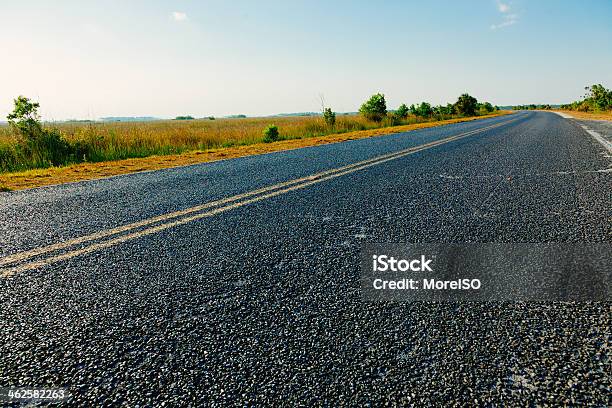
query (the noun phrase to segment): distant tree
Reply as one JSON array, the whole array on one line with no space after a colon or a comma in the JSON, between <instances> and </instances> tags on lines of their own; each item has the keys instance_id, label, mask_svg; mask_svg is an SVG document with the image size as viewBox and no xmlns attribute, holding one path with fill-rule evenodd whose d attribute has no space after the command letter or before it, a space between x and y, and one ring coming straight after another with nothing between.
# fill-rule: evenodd
<instances>
[{"instance_id":1,"label":"distant tree","mask_svg":"<svg viewBox=\"0 0 612 408\"><path fill-rule=\"evenodd\" d=\"M331 110L332 109L328 107L323 109L323 117L325 122L327 126L332 127L335 125L336 117L336 113Z\"/></svg>"},{"instance_id":2,"label":"distant tree","mask_svg":"<svg viewBox=\"0 0 612 408\"><path fill-rule=\"evenodd\" d=\"M213 116L209 116L208 119L210 120L214 120L217 119Z\"/></svg>"},{"instance_id":3,"label":"distant tree","mask_svg":"<svg viewBox=\"0 0 612 408\"><path fill-rule=\"evenodd\" d=\"M395 112L395 114L398 118L402 119L407 117L409 112L409 108L404 104L401 104Z\"/></svg>"},{"instance_id":4,"label":"distant tree","mask_svg":"<svg viewBox=\"0 0 612 408\"><path fill-rule=\"evenodd\" d=\"M9 124L9 125L17 130L27 138L34 138L43 130L38 112L40 105L38 102L34 102L24 96L18 96L14 101L14 110L6 116Z\"/></svg>"},{"instance_id":5,"label":"distant tree","mask_svg":"<svg viewBox=\"0 0 612 408\"><path fill-rule=\"evenodd\" d=\"M387 111L385 97L382 93L377 93L368 100L360 107L359 112L367 119L379 122L387 115Z\"/></svg>"},{"instance_id":6,"label":"distant tree","mask_svg":"<svg viewBox=\"0 0 612 408\"><path fill-rule=\"evenodd\" d=\"M455 108L458 113L464 116L472 116L475 114L477 107L477 99L473 97L466 93L460 96L455 104Z\"/></svg>"},{"instance_id":7,"label":"distant tree","mask_svg":"<svg viewBox=\"0 0 612 408\"><path fill-rule=\"evenodd\" d=\"M194 117L187 115L183 115L185 116L179 116L175 117L175 120L194 120Z\"/></svg>"},{"instance_id":8,"label":"distant tree","mask_svg":"<svg viewBox=\"0 0 612 408\"><path fill-rule=\"evenodd\" d=\"M427 117L432 115L433 111L433 110L430 104L426 102L423 102L418 106L417 111L417 115L423 117Z\"/></svg>"}]
</instances>

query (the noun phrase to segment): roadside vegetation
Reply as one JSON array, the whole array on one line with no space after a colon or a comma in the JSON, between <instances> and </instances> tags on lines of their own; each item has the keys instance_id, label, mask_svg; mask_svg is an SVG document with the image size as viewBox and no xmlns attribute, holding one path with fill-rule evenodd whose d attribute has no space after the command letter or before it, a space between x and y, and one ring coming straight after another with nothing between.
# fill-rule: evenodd
<instances>
[{"instance_id":1,"label":"roadside vegetation","mask_svg":"<svg viewBox=\"0 0 612 408\"><path fill-rule=\"evenodd\" d=\"M358 114L340 114L333 111L331 107L323 106L320 114L316 116L278 116L271 124L271 118L247 118L240 114L233 118L217 119L213 117L198 119L185 115L175 119L150 122L82 122L42 123L38 114L39 104L22 96L15 99L14 111L8 115L8 126L0 126L0 173L63 166L80 163L93 163L159 155L168 155L264 143L272 143L284 140L301 139L330 135L484 115L494 112L499 109L486 102L480 103L468 94L461 95L455 104L433 106L426 102L409 106L402 104L394 111L388 110L384 94L377 93L363 103Z\"/></svg>"},{"instance_id":2,"label":"roadside vegetation","mask_svg":"<svg viewBox=\"0 0 612 408\"><path fill-rule=\"evenodd\" d=\"M578 101L575 101L569 104L560 105L561 110L568 110L584 112L607 112L612 111L612 90L606 88L600 84L596 84L585 88L586 92L583 99Z\"/></svg>"},{"instance_id":3,"label":"roadside vegetation","mask_svg":"<svg viewBox=\"0 0 612 408\"><path fill-rule=\"evenodd\" d=\"M534 104L530 104L528 105L518 105L512 106L513 111L514 110L550 110L554 108L549 104L540 104L538 105Z\"/></svg>"},{"instance_id":4,"label":"roadside vegetation","mask_svg":"<svg viewBox=\"0 0 612 408\"><path fill-rule=\"evenodd\" d=\"M612 114L612 90L606 88L600 84L595 84L584 88L586 92L582 99L571 103L554 106L554 107L549 104L540 104L518 105L512 107L513 110L551 110L557 108L561 110L589 113L608 115Z\"/></svg>"}]
</instances>

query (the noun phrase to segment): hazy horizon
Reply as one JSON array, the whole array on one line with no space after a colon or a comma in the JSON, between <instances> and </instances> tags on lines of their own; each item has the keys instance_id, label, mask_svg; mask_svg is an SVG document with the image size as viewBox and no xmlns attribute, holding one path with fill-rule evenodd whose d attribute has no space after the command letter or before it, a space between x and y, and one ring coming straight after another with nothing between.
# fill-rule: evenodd
<instances>
[{"instance_id":1,"label":"hazy horizon","mask_svg":"<svg viewBox=\"0 0 612 408\"><path fill-rule=\"evenodd\" d=\"M594 1L587 3L544 1L536 2L483 0L471 3L440 1L433 5L389 1L384 3L300 1L289 4L277 0L254 4L248 1L224 2L109 2L103 5L73 1L14 3L3 3L0 30L4 61L0 73L0 122L12 109L12 99L22 94L40 102L43 120L90 119L115 116L146 116L169 118L181 115L222 117L229 115L267 116L282 113L320 111L320 94L335 112L353 112L371 93L384 92L389 108L424 101L439 105L454 101L464 91L497 105L540 103L560 104L573 101L584 95L584 86L596 83L612 86L612 55L604 49L612 40L612 2Z\"/></svg>"}]
</instances>

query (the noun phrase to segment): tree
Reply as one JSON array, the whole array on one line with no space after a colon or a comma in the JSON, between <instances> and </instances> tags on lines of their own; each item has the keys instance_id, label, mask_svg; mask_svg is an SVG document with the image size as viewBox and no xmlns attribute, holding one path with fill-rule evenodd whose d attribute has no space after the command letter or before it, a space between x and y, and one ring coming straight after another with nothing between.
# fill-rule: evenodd
<instances>
[{"instance_id":1,"label":"tree","mask_svg":"<svg viewBox=\"0 0 612 408\"><path fill-rule=\"evenodd\" d=\"M418 106L417 111L417 115L422 117L426 117L430 116L433 112L432 108L430 104L426 102L423 102Z\"/></svg>"},{"instance_id":2,"label":"tree","mask_svg":"<svg viewBox=\"0 0 612 408\"><path fill-rule=\"evenodd\" d=\"M586 96L588 101L589 99L597 110L606 110L612 108L612 91L607 89L600 84L596 84L585 88L588 92Z\"/></svg>"},{"instance_id":3,"label":"tree","mask_svg":"<svg viewBox=\"0 0 612 408\"><path fill-rule=\"evenodd\" d=\"M378 93L374 95L360 107L359 112L367 119L379 122L386 116L387 112L385 97L382 93Z\"/></svg>"},{"instance_id":4,"label":"tree","mask_svg":"<svg viewBox=\"0 0 612 408\"><path fill-rule=\"evenodd\" d=\"M402 119L407 117L409 112L409 108L404 104L401 104L395 112L395 113L398 117Z\"/></svg>"},{"instance_id":5,"label":"tree","mask_svg":"<svg viewBox=\"0 0 612 408\"><path fill-rule=\"evenodd\" d=\"M473 97L466 93L465 93L460 96L455 104L455 108L458 113L464 116L472 116L476 113L477 105L478 104L477 99Z\"/></svg>"},{"instance_id":6,"label":"tree","mask_svg":"<svg viewBox=\"0 0 612 408\"><path fill-rule=\"evenodd\" d=\"M416 117L417 113L417 109L415 105L414 104L411 104L410 108L409 106L409 110L410 114L415 115Z\"/></svg>"},{"instance_id":7,"label":"tree","mask_svg":"<svg viewBox=\"0 0 612 408\"><path fill-rule=\"evenodd\" d=\"M45 167L49 165L59 165L67 163L69 161L78 161L87 154L86 149L79 145L72 145L65 140L59 130L55 129L43 129L38 112L40 106L38 102L33 102L24 96L20 96L14 100L14 110L7 117L10 126L18 131L25 139L24 151L30 157L31 161L36 163L36 167Z\"/></svg>"},{"instance_id":8,"label":"tree","mask_svg":"<svg viewBox=\"0 0 612 408\"><path fill-rule=\"evenodd\" d=\"M494 108L492 104L488 102L484 102L482 105L482 108L488 113L493 112Z\"/></svg>"},{"instance_id":9,"label":"tree","mask_svg":"<svg viewBox=\"0 0 612 408\"><path fill-rule=\"evenodd\" d=\"M328 126L333 127L335 123L336 119L336 113L331 110L332 109L328 107L323 109L323 117L325 122Z\"/></svg>"},{"instance_id":10,"label":"tree","mask_svg":"<svg viewBox=\"0 0 612 408\"><path fill-rule=\"evenodd\" d=\"M33 102L24 96L18 96L14 101L14 110L7 115L9 125L17 130L28 139L36 138L42 131L42 126L40 122L40 118L38 112L40 105L38 102Z\"/></svg>"}]
</instances>

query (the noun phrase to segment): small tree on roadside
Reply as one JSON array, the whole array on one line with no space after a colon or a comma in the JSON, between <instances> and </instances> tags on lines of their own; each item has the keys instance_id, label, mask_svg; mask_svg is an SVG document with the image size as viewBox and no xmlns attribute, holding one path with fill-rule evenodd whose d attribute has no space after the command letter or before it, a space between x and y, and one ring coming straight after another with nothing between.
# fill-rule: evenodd
<instances>
[{"instance_id":1,"label":"small tree on roadside","mask_svg":"<svg viewBox=\"0 0 612 408\"><path fill-rule=\"evenodd\" d=\"M336 119L336 113L331 110L332 109L328 107L323 109L323 118L327 126L332 127L335 125Z\"/></svg>"},{"instance_id":2,"label":"small tree on roadside","mask_svg":"<svg viewBox=\"0 0 612 408\"><path fill-rule=\"evenodd\" d=\"M494 108L492 104L488 102L484 102L481 107L483 109L488 113L493 112L495 108Z\"/></svg>"},{"instance_id":3,"label":"small tree on roadside","mask_svg":"<svg viewBox=\"0 0 612 408\"><path fill-rule=\"evenodd\" d=\"M40 105L38 102L34 102L24 96L18 96L14 101L14 110L6 116L10 126L15 129L25 137L28 139L34 139L39 136L42 131L42 127L38 111Z\"/></svg>"},{"instance_id":4,"label":"small tree on roadside","mask_svg":"<svg viewBox=\"0 0 612 408\"><path fill-rule=\"evenodd\" d=\"M405 104L401 104L395 112L395 114L398 118L403 119L407 117L409 113L409 109Z\"/></svg>"},{"instance_id":5,"label":"small tree on roadside","mask_svg":"<svg viewBox=\"0 0 612 408\"><path fill-rule=\"evenodd\" d=\"M612 90L607 89L600 84L595 84L584 89L588 91L585 96L587 101L591 103L598 110L604 111L612 108Z\"/></svg>"},{"instance_id":6,"label":"small tree on roadside","mask_svg":"<svg viewBox=\"0 0 612 408\"><path fill-rule=\"evenodd\" d=\"M476 113L477 105L478 104L477 99L473 97L466 93L460 96L455 104L455 108L458 113L464 116L472 116Z\"/></svg>"},{"instance_id":7,"label":"small tree on roadside","mask_svg":"<svg viewBox=\"0 0 612 408\"><path fill-rule=\"evenodd\" d=\"M11 128L15 129L25 140L23 146L24 150L37 167L45 167L51 165L60 165L72 161L78 161L86 156L86 150L79 145L72 145L65 140L59 130L55 129L43 129L38 112L40 106L38 102L34 102L24 96L20 96L14 100L14 110L7 115L8 122Z\"/></svg>"},{"instance_id":8,"label":"small tree on roadside","mask_svg":"<svg viewBox=\"0 0 612 408\"><path fill-rule=\"evenodd\" d=\"M274 142L279 140L279 134L278 127L272 124L266 127L263 132L263 137L264 135L263 141L266 143Z\"/></svg>"},{"instance_id":9,"label":"small tree on roadside","mask_svg":"<svg viewBox=\"0 0 612 408\"><path fill-rule=\"evenodd\" d=\"M422 117L426 117L431 116L433 112L432 108L430 104L426 102L423 102L418 106L417 111L417 115Z\"/></svg>"},{"instance_id":10,"label":"small tree on roadside","mask_svg":"<svg viewBox=\"0 0 612 408\"><path fill-rule=\"evenodd\" d=\"M368 100L360 107L359 112L367 119L379 122L387 115L387 111L385 97L382 93L377 93Z\"/></svg>"}]
</instances>

